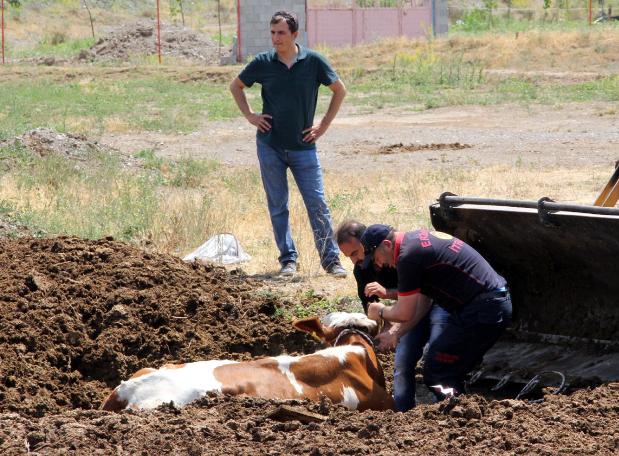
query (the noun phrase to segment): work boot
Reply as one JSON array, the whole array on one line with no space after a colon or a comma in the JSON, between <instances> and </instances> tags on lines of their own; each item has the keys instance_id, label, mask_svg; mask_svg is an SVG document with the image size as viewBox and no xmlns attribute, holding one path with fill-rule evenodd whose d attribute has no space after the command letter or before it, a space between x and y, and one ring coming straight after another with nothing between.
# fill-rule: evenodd
<instances>
[{"instance_id":1,"label":"work boot","mask_svg":"<svg viewBox=\"0 0 619 456\"><path fill-rule=\"evenodd\" d=\"M338 262L334 262L325 269L327 273L328 274L336 278L344 278L347 276L347 272L342 265Z\"/></svg>"},{"instance_id":2,"label":"work boot","mask_svg":"<svg viewBox=\"0 0 619 456\"><path fill-rule=\"evenodd\" d=\"M297 271L297 267L296 262L292 261L288 261L288 262L283 263L280 269L279 274L280 276L287 277L293 276Z\"/></svg>"}]
</instances>

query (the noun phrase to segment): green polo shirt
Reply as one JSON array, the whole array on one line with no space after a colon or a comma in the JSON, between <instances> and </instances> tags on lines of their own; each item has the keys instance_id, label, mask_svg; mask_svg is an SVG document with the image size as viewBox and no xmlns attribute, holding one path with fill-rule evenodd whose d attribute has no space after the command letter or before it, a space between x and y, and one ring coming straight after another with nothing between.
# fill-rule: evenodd
<instances>
[{"instance_id":1,"label":"green polo shirt","mask_svg":"<svg viewBox=\"0 0 619 456\"><path fill-rule=\"evenodd\" d=\"M268 132L263 133L258 130L257 135L259 139L273 147L279 147L292 150L312 149L316 145L302 141L303 135L302 131L312 126L316 108L319 88L321 84L328 86L337 81L339 77L326 59L318 53L297 44L299 50L296 61L289 70L286 65L278 60L277 54L274 49L259 54L239 73L239 78L245 86L250 87L256 82L262 85L261 94L263 102L262 113L272 115L271 123L272 127Z\"/></svg>"}]
</instances>

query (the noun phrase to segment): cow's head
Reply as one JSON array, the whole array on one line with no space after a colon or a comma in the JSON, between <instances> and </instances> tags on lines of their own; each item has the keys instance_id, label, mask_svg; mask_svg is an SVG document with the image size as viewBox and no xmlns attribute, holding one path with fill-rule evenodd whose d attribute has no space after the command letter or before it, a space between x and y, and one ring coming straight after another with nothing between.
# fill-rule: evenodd
<instances>
[{"instance_id":1,"label":"cow's head","mask_svg":"<svg viewBox=\"0 0 619 456\"><path fill-rule=\"evenodd\" d=\"M360 313L334 312L327 315L320 320L316 317L310 317L294 321L293 326L297 329L307 333L316 339L328 345L332 345L341 331L345 329L356 329L364 332L373 337L377 334L378 326L374 320L369 319L365 314Z\"/></svg>"}]
</instances>

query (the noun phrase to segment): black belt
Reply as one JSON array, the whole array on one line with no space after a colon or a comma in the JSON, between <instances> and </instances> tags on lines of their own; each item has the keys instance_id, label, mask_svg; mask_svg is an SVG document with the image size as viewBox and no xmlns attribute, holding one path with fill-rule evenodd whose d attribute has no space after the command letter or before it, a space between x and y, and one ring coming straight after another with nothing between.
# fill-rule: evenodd
<instances>
[{"instance_id":1,"label":"black belt","mask_svg":"<svg viewBox=\"0 0 619 456\"><path fill-rule=\"evenodd\" d=\"M487 299L498 298L503 298L509 296L509 291L506 287L497 289L481 293L474 297L470 302L482 301Z\"/></svg>"}]
</instances>

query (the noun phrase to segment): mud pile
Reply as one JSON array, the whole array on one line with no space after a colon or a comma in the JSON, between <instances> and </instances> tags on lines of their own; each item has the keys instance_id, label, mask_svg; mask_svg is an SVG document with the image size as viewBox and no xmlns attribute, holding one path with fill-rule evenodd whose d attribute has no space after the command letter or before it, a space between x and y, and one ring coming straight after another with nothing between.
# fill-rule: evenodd
<instances>
[{"instance_id":1,"label":"mud pile","mask_svg":"<svg viewBox=\"0 0 619 456\"><path fill-rule=\"evenodd\" d=\"M76 169L83 169L95 166L106 158L118 159L125 166L136 166L140 160L120 154L117 150L92 141L82 135L67 133L61 133L49 128L42 127L28 131L22 135L8 140L0 141L0 148L15 147L20 149L35 158L58 157L70 160ZM0 170L7 170L11 168L18 156L9 154L0 162Z\"/></svg>"},{"instance_id":2,"label":"mud pile","mask_svg":"<svg viewBox=\"0 0 619 456\"><path fill-rule=\"evenodd\" d=\"M121 26L104 37L100 38L90 49L81 51L76 60L83 61L127 60L134 56L144 56L157 55L157 27L156 22L143 20L135 23L127 24ZM199 33L183 27L162 23L160 28L161 34L161 52L163 56L169 56L178 57L205 64L219 64L221 59L229 56L231 52L230 46L223 45L220 50L218 43Z\"/></svg>"},{"instance_id":3,"label":"mud pile","mask_svg":"<svg viewBox=\"0 0 619 456\"><path fill-rule=\"evenodd\" d=\"M277 302L271 297L252 292L257 286L242 276L228 274L224 269L195 264L189 265L174 257L142 251L111 239L92 241L70 238L38 239L26 238L0 241L0 411L32 416L41 416L77 407L88 409L98 407L109 389L141 367L173 361L225 358L242 359L303 348L305 338L275 316Z\"/></svg>"},{"instance_id":4,"label":"mud pile","mask_svg":"<svg viewBox=\"0 0 619 456\"><path fill-rule=\"evenodd\" d=\"M263 285L240 272L198 264L187 264L174 257L140 249L109 239L93 241L67 237L44 239L0 239L0 454L162 454L369 454L500 454L615 454L619 449L619 383L564 396L547 396L541 405L511 400L491 401L475 395L440 404L422 405L410 413L376 412L355 413L328 403L286 402L291 406L323 415L325 419L307 423L268 418L279 402L250 398L206 397L180 410L168 405L151 412L126 411L115 415L97 409L114 386L139 368L173 362L221 358L241 360L271 354L312 352L317 346L278 315L278 307L293 305L264 290Z\"/></svg>"},{"instance_id":5,"label":"mud pile","mask_svg":"<svg viewBox=\"0 0 619 456\"><path fill-rule=\"evenodd\" d=\"M402 143L384 146L381 147L374 153L379 154L392 154L412 152L423 151L448 150L459 150L471 148L472 146L468 144L464 144L457 142L455 143L443 143L421 144L410 144L406 145Z\"/></svg>"}]
</instances>

